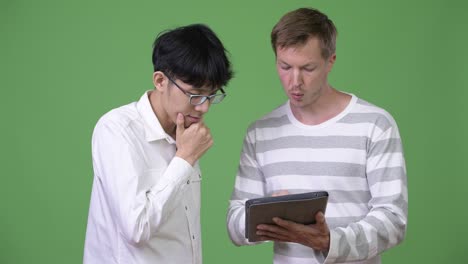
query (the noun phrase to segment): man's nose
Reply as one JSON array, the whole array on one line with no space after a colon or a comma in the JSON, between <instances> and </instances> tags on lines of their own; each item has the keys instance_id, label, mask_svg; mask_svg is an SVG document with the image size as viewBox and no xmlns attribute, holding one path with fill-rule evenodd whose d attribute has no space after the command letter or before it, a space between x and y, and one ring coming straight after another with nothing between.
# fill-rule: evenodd
<instances>
[{"instance_id":1,"label":"man's nose","mask_svg":"<svg viewBox=\"0 0 468 264\"><path fill-rule=\"evenodd\" d=\"M195 110L202 113L207 113L209 110L210 105L211 107L211 103L209 99L206 99L202 104L198 105L195 106Z\"/></svg>"},{"instance_id":2,"label":"man's nose","mask_svg":"<svg viewBox=\"0 0 468 264\"><path fill-rule=\"evenodd\" d=\"M292 77L292 85L293 87L297 87L302 85L302 78L301 74L299 70L293 70L291 74L292 74L291 79Z\"/></svg>"}]
</instances>

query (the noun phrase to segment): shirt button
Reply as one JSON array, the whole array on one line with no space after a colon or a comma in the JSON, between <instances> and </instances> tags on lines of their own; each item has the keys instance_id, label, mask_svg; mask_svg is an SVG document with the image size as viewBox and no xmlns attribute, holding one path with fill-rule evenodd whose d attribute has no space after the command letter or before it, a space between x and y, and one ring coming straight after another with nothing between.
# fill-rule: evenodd
<instances>
[{"instance_id":1,"label":"shirt button","mask_svg":"<svg viewBox=\"0 0 468 264\"><path fill-rule=\"evenodd\" d=\"M187 180L187 184L190 184L190 180Z\"/></svg>"},{"instance_id":2,"label":"shirt button","mask_svg":"<svg viewBox=\"0 0 468 264\"><path fill-rule=\"evenodd\" d=\"M196 236L192 235L192 238L195 239L195 237Z\"/></svg>"},{"instance_id":3,"label":"shirt button","mask_svg":"<svg viewBox=\"0 0 468 264\"><path fill-rule=\"evenodd\" d=\"M188 208L189 207L185 206L185 210L188 210Z\"/></svg>"}]
</instances>

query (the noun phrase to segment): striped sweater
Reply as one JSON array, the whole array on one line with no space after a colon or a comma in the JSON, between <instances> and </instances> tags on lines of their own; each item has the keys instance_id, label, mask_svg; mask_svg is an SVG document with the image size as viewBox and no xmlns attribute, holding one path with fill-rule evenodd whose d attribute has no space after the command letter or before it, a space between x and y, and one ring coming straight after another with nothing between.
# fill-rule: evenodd
<instances>
[{"instance_id":1,"label":"striped sweater","mask_svg":"<svg viewBox=\"0 0 468 264\"><path fill-rule=\"evenodd\" d=\"M286 243L274 242L274 263L380 263L380 253L398 244L403 240L406 230L408 201L406 171L399 131L393 118L386 111L352 95L349 105L337 116L323 123L313 126L301 124L293 115L288 102L279 107L250 126L245 138L235 185L230 202L227 218L228 232L233 243L237 245L251 245L245 238L245 203L247 199L269 196L278 191L285 190L292 194L313 191L329 191L329 200L325 215L330 231L330 247L328 252L320 252L296 243Z\"/></svg>"}]
</instances>

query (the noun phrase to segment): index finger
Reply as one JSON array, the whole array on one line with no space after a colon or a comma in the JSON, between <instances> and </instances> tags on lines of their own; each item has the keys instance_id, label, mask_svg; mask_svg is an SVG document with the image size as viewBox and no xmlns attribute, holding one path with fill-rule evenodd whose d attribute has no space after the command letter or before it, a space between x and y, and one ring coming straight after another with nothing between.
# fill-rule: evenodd
<instances>
[{"instance_id":1,"label":"index finger","mask_svg":"<svg viewBox=\"0 0 468 264\"><path fill-rule=\"evenodd\" d=\"M271 220L273 220L273 222L279 226L284 228L288 230L300 230L301 226L301 224L296 223L292 221L287 220L279 218L280 217L275 217Z\"/></svg>"},{"instance_id":2,"label":"index finger","mask_svg":"<svg viewBox=\"0 0 468 264\"><path fill-rule=\"evenodd\" d=\"M178 113L177 115L176 122L176 133L178 134L182 133L185 129L185 119L182 113Z\"/></svg>"}]
</instances>

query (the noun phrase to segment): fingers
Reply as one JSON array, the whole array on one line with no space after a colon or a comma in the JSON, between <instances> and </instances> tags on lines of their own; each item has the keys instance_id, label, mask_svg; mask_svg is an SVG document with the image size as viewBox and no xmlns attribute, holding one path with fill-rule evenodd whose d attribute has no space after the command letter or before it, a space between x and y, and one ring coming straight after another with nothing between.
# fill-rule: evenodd
<instances>
[{"instance_id":1,"label":"fingers","mask_svg":"<svg viewBox=\"0 0 468 264\"><path fill-rule=\"evenodd\" d=\"M211 146L213 142L213 140L210 129L202 122L192 124L189 128L186 128L192 132L192 133L196 133L198 137L202 140L203 143L209 145L207 146Z\"/></svg>"},{"instance_id":2,"label":"fingers","mask_svg":"<svg viewBox=\"0 0 468 264\"><path fill-rule=\"evenodd\" d=\"M176 131L176 135L178 135L182 134L185 130L185 120L183 114L179 113L177 115L176 124L177 126Z\"/></svg>"},{"instance_id":3,"label":"fingers","mask_svg":"<svg viewBox=\"0 0 468 264\"><path fill-rule=\"evenodd\" d=\"M288 232L287 230L279 226L266 224L262 224L257 226L257 230L260 232L276 233L276 234L285 236Z\"/></svg>"},{"instance_id":4,"label":"fingers","mask_svg":"<svg viewBox=\"0 0 468 264\"><path fill-rule=\"evenodd\" d=\"M315 219L316 219L316 223L321 225L325 224L325 218L324 214L320 211L316 214Z\"/></svg>"},{"instance_id":5,"label":"fingers","mask_svg":"<svg viewBox=\"0 0 468 264\"><path fill-rule=\"evenodd\" d=\"M213 145L213 141L210 130L202 121L200 122L192 123L189 127L185 128L185 121L184 116L180 113L178 113L176 121L176 143L177 149L176 156L184 159L192 165L194 165L197 160L206 153L207 150Z\"/></svg>"},{"instance_id":6,"label":"fingers","mask_svg":"<svg viewBox=\"0 0 468 264\"><path fill-rule=\"evenodd\" d=\"M280 218L276 217L272 219L277 225L287 230L291 231L300 230L303 226L302 224L298 224L294 222L282 219Z\"/></svg>"},{"instance_id":7,"label":"fingers","mask_svg":"<svg viewBox=\"0 0 468 264\"><path fill-rule=\"evenodd\" d=\"M282 190L275 192L270 196L274 197L279 196L287 195L290 193L286 190Z\"/></svg>"},{"instance_id":8,"label":"fingers","mask_svg":"<svg viewBox=\"0 0 468 264\"><path fill-rule=\"evenodd\" d=\"M256 234L264 238L261 240L287 240L288 236L288 231L280 227L274 225L270 225L262 224L257 227L257 229Z\"/></svg>"},{"instance_id":9,"label":"fingers","mask_svg":"<svg viewBox=\"0 0 468 264\"><path fill-rule=\"evenodd\" d=\"M319 250L328 250L329 248L330 233L323 212L318 212L315 216L316 220L316 224L308 225L299 224L291 221L282 219L277 217L273 218L273 222L277 225L271 225L263 224L258 226L256 234L260 237L261 240L270 240L284 242L291 242L298 243Z\"/></svg>"}]
</instances>

